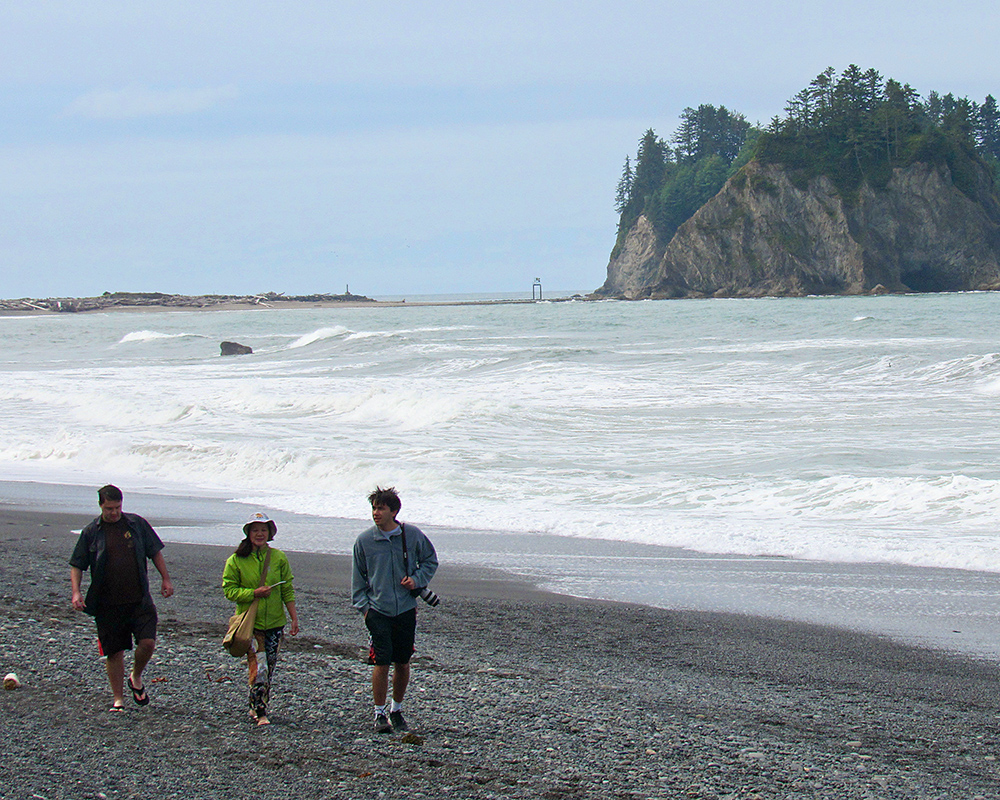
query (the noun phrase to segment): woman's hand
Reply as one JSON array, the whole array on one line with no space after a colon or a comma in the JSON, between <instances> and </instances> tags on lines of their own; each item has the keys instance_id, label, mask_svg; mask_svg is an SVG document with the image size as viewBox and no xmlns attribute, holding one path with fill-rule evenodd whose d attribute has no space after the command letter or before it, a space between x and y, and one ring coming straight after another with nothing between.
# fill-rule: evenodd
<instances>
[{"instance_id":1,"label":"woman's hand","mask_svg":"<svg viewBox=\"0 0 1000 800\"><path fill-rule=\"evenodd\" d=\"M267 586L259 586L254 591L254 598L265 598L270 596L273 587Z\"/></svg>"}]
</instances>

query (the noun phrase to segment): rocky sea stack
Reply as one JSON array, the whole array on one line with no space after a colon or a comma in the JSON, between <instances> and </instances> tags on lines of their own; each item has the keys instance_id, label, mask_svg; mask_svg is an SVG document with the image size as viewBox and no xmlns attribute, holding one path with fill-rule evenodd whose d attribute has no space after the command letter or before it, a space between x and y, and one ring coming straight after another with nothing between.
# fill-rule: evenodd
<instances>
[{"instance_id":1,"label":"rocky sea stack","mask_svg":"<svg viewBox=\"0 0 1000 800\"><path fill-rule=\"evenodd\" d=\"M895 169L886 187L877 190L864 183L851 203L845 201L830 178L823 176L804 181L787 167L752 161L727 182L721 191L680 226L669 242L663 242L646 216L640 216L609 263L607 280L597 294L629 298L763 296L988 290L1000 289L1000 205L988 171L983 167L972 198L956 188L947 165L920 163Z\"/></svg>"},{"instance_id":2,"label":"rocky sea stack","mask_svg":"<svg viewBox=\"0 0 1000 800\"><path fill-rule=\"evenodd\" d=\"M982 104L932 92L925 102L909 87L852 65L839 77L829 68L787 103L787 116L762 129L749 125L741 115L707 105L685 110L670 147L650 129L642 138L634 164L628 158L618 190L619 230L604 284L595 295L628 299L683 297L749 297L992 290L1000 290L1000 197L996 188L1000 167L1000 111L991 95Z\"/></svg>"}]
</instances>

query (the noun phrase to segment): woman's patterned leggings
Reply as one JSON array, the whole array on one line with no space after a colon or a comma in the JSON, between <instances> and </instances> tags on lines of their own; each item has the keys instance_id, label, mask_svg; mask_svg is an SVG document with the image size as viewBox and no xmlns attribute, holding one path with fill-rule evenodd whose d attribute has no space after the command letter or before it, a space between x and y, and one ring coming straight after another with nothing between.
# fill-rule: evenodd
<instances>
[{"instance_id":1,"label":"woman's patterned leggings","mask_svg":"<svg viewBox=\"0 0 1000 800\"><path fill-rule=\"evenodd\" d=\"M254 630L255 646L248 651L249 687L249 703L251 711L255 712L258 716L266 714L270 691L271 681L278 659L278 654L283 633L283 627L264 630ZM258 656L262 652L266 661L266 669L261 669L258 663Z\"/></svg>"}]
</instances>

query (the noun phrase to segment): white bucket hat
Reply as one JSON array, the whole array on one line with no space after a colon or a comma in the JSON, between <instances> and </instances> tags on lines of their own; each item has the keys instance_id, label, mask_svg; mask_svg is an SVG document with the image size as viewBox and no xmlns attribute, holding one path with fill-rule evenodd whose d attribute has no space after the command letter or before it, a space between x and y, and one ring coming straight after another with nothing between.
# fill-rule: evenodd
<instances>
[{"instance_id":1,"label":"white bucket hat","mask_svg":"<svg viewBox=\"0 0 1000 800\"><path fill-rule=\"evenodd\" d=\"M249 517L243 527L243 531L245 535L249 535L249 528L252 523L265 523L268 527L270 535L269 538L273 538L276 533L276 526L275 522L262 512L256 512Z\"/></svg>"}]
</instances>

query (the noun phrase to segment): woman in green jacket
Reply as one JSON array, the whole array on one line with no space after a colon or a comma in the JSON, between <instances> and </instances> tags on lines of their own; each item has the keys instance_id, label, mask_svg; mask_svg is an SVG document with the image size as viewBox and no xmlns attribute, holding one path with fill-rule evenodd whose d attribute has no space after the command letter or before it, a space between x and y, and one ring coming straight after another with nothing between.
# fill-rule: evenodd
<instances>
[{"instance_id":1,"label":"woman in green jacket","mask_svg":"<svg viewBox=\"0 0 1000 800\"><path fill-rule=\"evenodd\" d=\"M226 561L223 577L223 590L227 599L236 603L238 613L244 611L254 599L258 599L254 628L254 644L248 652L250 716L260 725L268 724L267 711L272 678L286 621L285 607L291 620L290 635L297 635L299 628L294 597L293 578L287 558L283 552L269 545L276 532L276 524L263 513L254 513L243 527L245 538ZM258 667L258 656L262 652L266 661L266 670ZM261 573L266 561L267 565L266 577L262 584Z\"/></svg>"}]
</instances>

